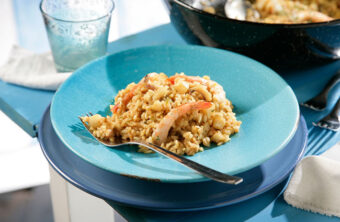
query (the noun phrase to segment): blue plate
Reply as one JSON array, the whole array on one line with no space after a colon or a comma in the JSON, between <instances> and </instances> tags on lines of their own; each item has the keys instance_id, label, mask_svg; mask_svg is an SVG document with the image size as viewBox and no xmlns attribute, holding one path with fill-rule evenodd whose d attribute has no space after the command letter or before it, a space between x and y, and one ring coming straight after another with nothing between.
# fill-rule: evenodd
<instances>
[{"instance_id":1,"label":"blue plate","mask_svg":"<svg viewBox=\"0 0 340 222\"><path fill-rule=\"evenodd\" d=\"M304 118L301 117L298 129L295 135L285 148L273 157L256 167L237 175L244 178L244 182L236 186L224 184L212 181L208 181L195 183L162 183L135 179L115 174L97 167L81 159L62 144L51 125L49 110L48 108L42 119L39 129L39 140L44 154L49 162L56 171L68 181L79 188L91 194L99 197L105 200L109 203L121 204L140 208L165 211L187 211L209 209L228 205L249 199L263 193L278 184L286 178L298 162L302 157L306 146L307 138L307 130Z\"/></svg>"},{"instance_id":2,"label":"blue plate","mask_svg":"<svg viewBox=\"0 0 340 222\"><path fill-rule=\"evenodd\" d=\"M290 141L297 128L299 116L299 109L297 100L292 90L281 77L265 66L251 59L228 51L197 46L169 46L163 45L133 49L101 58L77 70L60 88L54 96L51 107L51 118L53 126L58 136L68 148L80 157L94 165L115 173L128 176L178 183L206 181L208 179L173 161L157 154L145 154L136 152L136 148L127 146L116 149L110 149L93 140L80 123L78 117L90 112L94 113L109 114L108 108L119 90L125 88L129 83L138 81L146 74L152 72L164 72L170 76L177 72L184 72L188 75L208 75L223 86L229 99L233 102L238 119L243 122L240 132L232 137L231 142L208 149L189 158L202 164L224 173L233 174L239 173L257 166L277 153Z\"/></svg>"}]
</instances>

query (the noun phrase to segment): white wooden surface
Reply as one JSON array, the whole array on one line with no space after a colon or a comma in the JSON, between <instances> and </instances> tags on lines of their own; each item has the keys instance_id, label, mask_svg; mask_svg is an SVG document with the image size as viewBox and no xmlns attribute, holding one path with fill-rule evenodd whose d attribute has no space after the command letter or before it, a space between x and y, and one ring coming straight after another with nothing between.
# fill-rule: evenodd
<instances>
[{"instance_id":1,"label":"white wooden surface","mask_svg":"<svg viewBox=\"0 0 340 222\"><path fill-rule=\"evenodd\" d=\"M50 173L51 177L50 186L52 199L52 203L54 215L55 222L87 222L93 221L114 222L119 222L126 221L120 217L117 213L115 214L113 209L107 204L102 200L96 197L90 195L86 193L67 182L58 174L50 167Z\"/></svg>"}]
</instances>

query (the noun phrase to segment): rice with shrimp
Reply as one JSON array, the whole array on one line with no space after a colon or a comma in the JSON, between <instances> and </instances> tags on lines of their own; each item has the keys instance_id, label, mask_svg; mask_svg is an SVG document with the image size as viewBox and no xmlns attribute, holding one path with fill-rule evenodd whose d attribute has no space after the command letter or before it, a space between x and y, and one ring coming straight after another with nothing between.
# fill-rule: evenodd
<instances>
[{"instance_id":1,"label":"rice with shrimp","mask_svg":"<svg viewBox=\"0 0 340 222\"><path fill-rule=\"evenodd\" d=\"M164 148L180 155L191 155L204 150L203 146L208 147L213 143L220 145L229 141L231 135L238 132L241 124L236 118L231 102L226 98L224 90L219 84L212 80L207 76L201 77L187 76L182 73L169 77L163 73L150 73L138 83L131 83L125 89L121 90L115 98L115 106L111 105L112 115L104 117L98 114L88 117L82 117L83 121L87 122L90 127L90 131L97 137L109 141L120 141L125 142L133 140L141 140L161 145ZM153 152L144 147L139 147L140 152L148 153Z\"/></svg>"}]
</instances>

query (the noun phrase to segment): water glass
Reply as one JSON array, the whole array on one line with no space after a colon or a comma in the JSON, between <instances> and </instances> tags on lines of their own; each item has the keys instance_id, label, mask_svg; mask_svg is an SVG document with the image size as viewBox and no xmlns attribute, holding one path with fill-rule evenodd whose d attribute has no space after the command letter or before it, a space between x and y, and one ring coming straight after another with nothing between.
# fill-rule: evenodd
<instances>
[{"instance_id":1,"label":"water glass","mask_svg":"<svg viewBox=\"0 0 340 222\"><path fill-rule=\"evenodd\" d=\"M106 54L109 29L111 16L114 6L113 0L42 0L40 7L43 17L48 37L54 60L57 71L62 72L68 72L72 71L94 59Z\"/></svg>"}]
</instances>

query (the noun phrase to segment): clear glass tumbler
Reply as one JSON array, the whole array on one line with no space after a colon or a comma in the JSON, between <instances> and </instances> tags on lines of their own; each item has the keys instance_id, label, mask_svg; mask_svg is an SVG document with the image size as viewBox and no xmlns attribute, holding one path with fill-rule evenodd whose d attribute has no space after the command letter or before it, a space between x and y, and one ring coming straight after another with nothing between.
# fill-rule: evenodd
<instances>
[{"instance_id":1,"label":"clear glass tumbler","mask_svg":"<svg viewBox=\"0 0 340 222\"><path fill-rule=\"evenodd\" d=\"M74 70L92 60L106 54L111 14L115 5L112 0L42 0L40 7L43 17L56 68L60 72L69 72Z\"/></svg>"}]
</instances>

